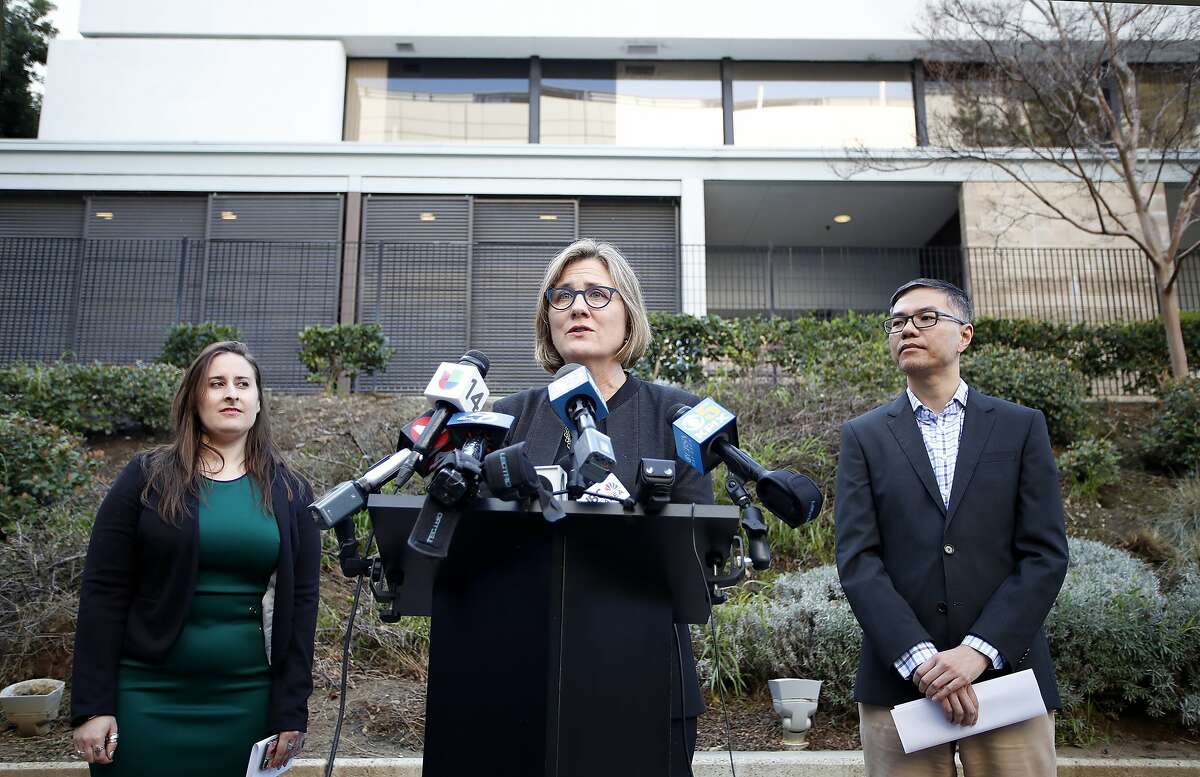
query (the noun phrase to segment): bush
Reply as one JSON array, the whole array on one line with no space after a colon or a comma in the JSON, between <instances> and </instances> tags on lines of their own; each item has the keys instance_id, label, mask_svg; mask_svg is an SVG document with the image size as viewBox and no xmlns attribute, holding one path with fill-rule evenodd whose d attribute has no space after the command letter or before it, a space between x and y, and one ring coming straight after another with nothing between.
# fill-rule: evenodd
<instances>
[{"instance_id":1,"label":"bush","mask_svg":"<svg viewBox=\"0 0 1200 777\"><path fill-rule=\"evenodd\" d=\"M1179 480L1168 497L1165 506L1159 515L1156 525L1172 548L1180 552L1192 564L1200 563L1200 475Z\"/></svg>"},{"instance_id":2,"label":"bush","mask_svg":"<svg viewBox=\"0 0 1200 777\"><path fill-rule=\"evenodd\" d=\"M1120 455L1115 445L1110 440L1087 437L1073 442L1062 455L1058 456L1058 469L1068 491L1074 495L1087 497L1096 495L1101 488L1117 483L1120 477Z\"/></svg>"},{"instance_id":3,"label":"bush","mask_svg":"<svg viewBox=\"0 0 1200 777\"><path fill-rule=\"evenodd\" d=\"M904 375L900 372L892 358L887 340L882 338L862 340L843 337L823 343L810 369L810 377L830 392L849 391L859 396L882 402L895 397L904 389L906 382Z\"/></svg>"},{"instance_id":4,"label":"bush","mask_svg":"<svg viewBox=\"0 0 1200 777\"><path fill-rule=\"evenodd\" d=\"M331 394L336 393L339 379L344 376L352 381L358 374L370 374L384 370L393 352L388 346L380 325L357 324L347 325L338 324L328 326L314 325L306 327L299 335L301 361L309 371L308 380L322 383L326 392Z\"/></svg>"},{"instance_id":5,"label":"bush","mask_svg":"<svg viewBox=\"0 0 1200 777\"><path fill-rule=\"evenodd\" d=\"M1080 433L1086 421L1084 405L1087 389L1086 380L1063 359L997 345L988 345L967 351L963 358L962 375L968 384L984 393L1041 411L1045 415L1051 439L1057 443L1069 443Z\"/></svg>"},{"instance_id":6,"label":"bush","mask_svg":"<svg viewBox=\"0 0 1200 777\"><path fill-rule=\"evenodd\" d=\"M764 656L769 668L763 680L778 677L808 678L822 681L821 696L822 709L833 715L850 714L853 710L853 686L858 664L862 632L841 588L836 569L832 564L802 572L783 575L775 580L773 601L767 607Z\"/></svg>"},{"instance_id":7,"label":"bush","mask_svg":"<svg viewBox=\"0 0 1200 777\"><path fill-rule=\"evenodd\" d=\"M1200 378L1190 378L1167 384L1159 394L1160 402L1154 414L1154 420L1142 439L1143 456L1150 465L1165 470L1178 473L1200 471Z\"/></svg>"},{"instance_id":8,"label":"bush","mask_svg":"<svg viewBox=\"0 0 1200 777\"><path fill-rule=\"evenodd\" d=\"M1200 571L1194 567L1168 595L1168 633L1176 650L1176 664L1181 668L1179 713L1183 724L1195 730L1200 730Z\"/></svg>"},{"instance_id":9,"label":"bush","mask_svg":"<svg viewBox=\"0 0 1200 777\"><path fill-rule=\"evenodd\" d=\"M4 396L7 409L40 419L69 431L81 434L106 433L143 429L153 432L169 431L171 421L171 405L181 377L181 371L175 367L163 364L114 365L97 363L83 364L60 362L48 365L17 362L0 368L0 395Z\"/></svg>"},{"instance_id":10,"label":"bush","mask_svg":"<svg viewBox=\"0 0 1200 777\"><path fill-rule=\"evenodd\" d=\"M99 462L83 449L83 441L78 437L50 424L23 415L10 413L0 415L0 539L6 534L5 528L19 519L74 493L86 485Z\"/></svg>"},{"instance_id":11,"label":"bush","mask_svg":"<svg viewBox=\"0 0 1200 777\"><path fill-rule=\"evenodd\" d=\"M1179 654L1171 649L1165 614L1167 602L1151 569L1129 554L1094 541L1074 538L1069 540L1070 564L1065 581L1046 623L1064 710L1067 714L1095 706L1113 714L1132 704L1143 705L1151 715L1161 715L1177 707L1175 683Z\"/></svg>"},{"instance_id":12,"label":"bush","mask_svg":"<svg viewBox=\"0 0 1200 777\"><path fill-rule=\"evenodd\" d=\"M241 340L241 335L238 327L212 322L205 322L197 324L180 323L170 327L158 361L167 364L186 369L207 346L215 342Z\"/></svg>"}]
</instances>

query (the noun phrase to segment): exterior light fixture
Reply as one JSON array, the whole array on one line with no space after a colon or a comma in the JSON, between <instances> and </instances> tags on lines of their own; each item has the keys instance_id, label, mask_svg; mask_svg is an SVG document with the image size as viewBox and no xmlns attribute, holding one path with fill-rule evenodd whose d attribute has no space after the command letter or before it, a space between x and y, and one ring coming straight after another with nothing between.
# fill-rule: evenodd
<instances>
[{"instance_id":1,"label":"exterior light fixture","mask_svg":"<svg viewBox=\"0 0 1200 777\"><path fill-rule=\"evenodd\" d=\"M405 53L412 53L415 51L415 47L413 43L409 42L397 42L395 45L398 52Z\"/></svg>"},{"instance_id":2,"label":"exterior light fixture","mask_svg":"<svg viewBox=\"0 0 1200 777\"><path fill-rule=\"evenodd\" d=\"M99 211L95 213L96 218L109 221L113 220L114 216L112 212L103 211Z\"/></svg>"},{"instance_id":3,"label":"exterior light fixture","mask_svg":"<svg viewBox=\"0 0 1200 777\"><path fill-rule=\"evenodd\" d=\"M538 219L544 221L558 221L558 215L552 214L539 214Z\"/></svg>"},{"instance_id":4,"label":"exterior light fixture","mask_svg":"<svg viewBox=\"0 0 1200 777\"><path fill-rule=\"evenodd\" d=\"M239 219L236 212L227 210L220 213L220 219L230 221Z\"/></svg>"},{"instance_id":5,"label":"exterior light fixture","mask_svg":"<svg viewBox=\"0 0 1200 777\"><path fill-rule=\"evenodd\" d=\"M838 214L833 217L833 221L836 223L841 224L849 223L853 218L848 214Z\"/></svg>"},{"instance_id":6,"label":"exterior light fixture","mask_svg":"<svg viewBox=\"0 0 1200 777\"><path fill-rule=\"evenodd\" d=\"M423 222L431 222L436 220L436 214L432 212L421 212L419 215L419 220Z\"/></svg>"}]
</instances>

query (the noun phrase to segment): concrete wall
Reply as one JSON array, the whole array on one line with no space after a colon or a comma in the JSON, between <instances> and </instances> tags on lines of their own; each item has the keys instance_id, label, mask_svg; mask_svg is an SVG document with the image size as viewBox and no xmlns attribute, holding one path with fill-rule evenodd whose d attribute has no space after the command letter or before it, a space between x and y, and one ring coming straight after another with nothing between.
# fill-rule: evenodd
<instances>
[{"instance_id":1,"label":"concrete wall","mask_svg":"<svg viewBox=\"0 0 1200 777\"><path fill-rule=\"evenodd\" d=\"M1145 259L1125 260L1118 255L1137 250L1129 239L1089 233L1058 217L1016 182L963 182L960 209L964 246L970 248L968 274L974 291L977 314L999 316L1038 316L1056 320L1138 319L1155 317L1156 309L1149 266ZM1037 188L1079 223L1092 229L1100 225L1091 198L1074 183L1039 183ZM1103 193L1118 215L1133 229L1137 229L1130 198L1119 184L1102 184ZM1166 199L1160 195L1154 199L1153 216L1156 225L1166 234ZM1031 261L1018 249L1065 249L1041 255L1039 261ZM1030 308L1028 299L1051 300L1041 307ZM1074 252L1070 249L1107 249L1111 252ZM1132 268L1130 272L1116 273L1116 267Z\"/></svg>"},{"instance_id":2,"label":"concrete wall","mask_svg":"<svg viewBox=\"0 0 1200 777\"><path fill-rule=\"evenodd\" d=\"M39 140L59 141L320 143L341 141L346 55L339 41L101 39L51 41Z\"/></svg>"},{"instance_id":3,"label":"concrete wall","mask_svg":"<svg viewBox=\"0 0 1200 777\"><path fill-rule=\"evenodd\" d=\"M839 3L799 3L788 0L749 0L732 5L725 0L610 0L604 3L558 2L551 0L460 0L454 3L390 2L386 0L346 0L337 4L315 0L210 0L201 4L179 0L83 0L79 31L88 36L159 36L336 38L344 41L351 56L397 56L396 42L414 43L414 56L495 56L624 57L627 43L659 42L660 58L697 58L727 56L764 59L858 58L881 49L910 50L916 37L911 28L921 0L847 0ZM872 43L853 50L856 41Z\"/></svg>"}]
</instances>

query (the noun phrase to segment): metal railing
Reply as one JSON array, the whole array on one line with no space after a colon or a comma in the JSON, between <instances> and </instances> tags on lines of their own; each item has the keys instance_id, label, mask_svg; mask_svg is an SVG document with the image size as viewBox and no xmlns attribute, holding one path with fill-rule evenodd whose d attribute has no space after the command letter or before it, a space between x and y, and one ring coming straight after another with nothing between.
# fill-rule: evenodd
<instances>
[{"instance_id":1,"label":"metal railing","mask_svg":"<svg viewBox=\"0 0 1200 777\"><path fill-rule=\"evenodd\" d=\"M269 386L293 391L311 389L298 358L297 334L304 326L350 320L381 325L396 353L384 373L359 379L357 389L406 392L423 388L433 365L474 346L490 354L495 364L488 383L500 392L543 383L547 377L532 362L533 318L542 272L561 245L524 243L364 242L275 242L202 240L120 240L0 237L0 361L67 358L121 362L156 358L171 324L210 320L235 325L260 357ZM649 310L706 310L723 316L835 314L848 310L882 311L897 285L916 276L939 277L965 285L972 293L978 314L1075 322L1148 319L1157 316L1158 302L1148 264L1137 251L1102 249L866 248L688 245L659 243L620 246L638 273ZM1200 309L1200 259L1192 258L1180 277L1183 309Z\"/></svg>"}]
</instances>

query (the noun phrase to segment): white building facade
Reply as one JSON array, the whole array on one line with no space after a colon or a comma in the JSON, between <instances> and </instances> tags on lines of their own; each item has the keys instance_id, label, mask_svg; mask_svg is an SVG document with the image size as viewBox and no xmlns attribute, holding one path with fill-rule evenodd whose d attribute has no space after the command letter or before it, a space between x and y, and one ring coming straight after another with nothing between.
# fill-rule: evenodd
<instances>
[{"instance_id":1,"label":"white building facade","mask_svg":"<svg viewBox=\"0 0 1200 777\"><path fill-rule=\"evenodd\" d=\"M0 334L0 358L153 358L168 323L203 319L237 323L275 371L275 384L301 386L293 333L303 323L378 322L401 349L386 375L364 387L415 389L433 363L475 346L503 363L496 380L517 387L539 377L529 363L530 323L540 270L556 250L580 235L610 240L626 250L642 278L651 308L702 315L786 314L881 309L896 284L917 275L939 275L970 286L983 313L1017 314L1012 286L1031 281L971 248L1108 248L1114 245L1036 221L1016 229L994 223L993 202L1012 190L989 169L964 166L918 167L902 173L851 173L854 147L916 156L938 97L920 62L923 43L912 30L920 3L850 0L837 4L753 0L733 5L702 0L617 0L603 4L466 0L446 5L353 0L347 2L83 0L79 40L52 41L38 140L0 142L0 253L25 277ZM1088 299L1086 261L1046 272L1080 310ZM1154 304L1141 288L1116 315L1144 315ZM48 321L41 341L26 331L31 321Z\"/></svg>"}]
</instances>

